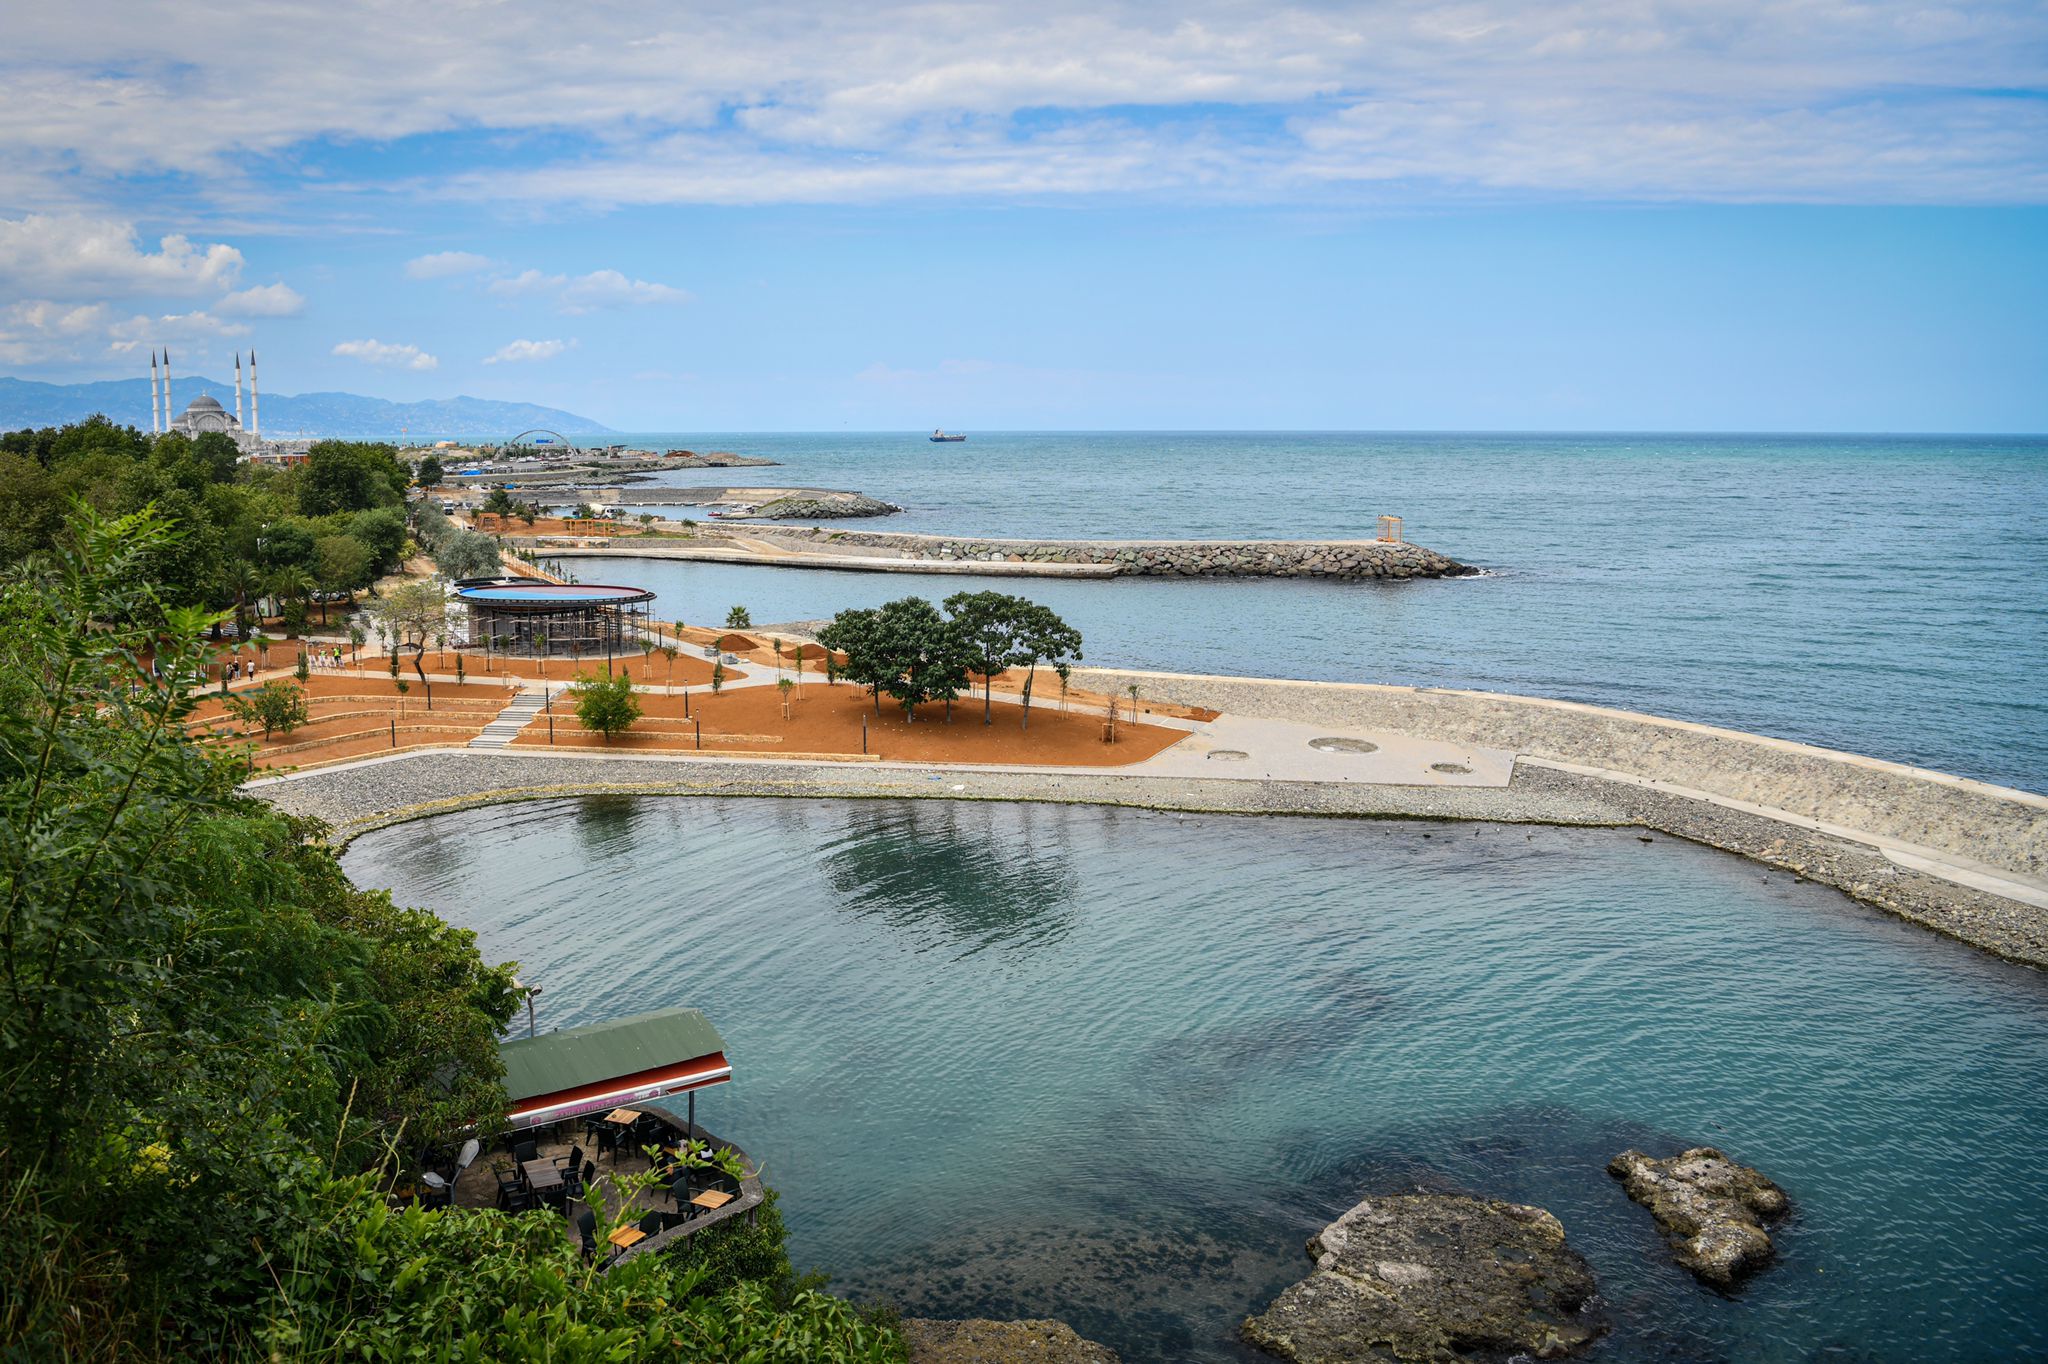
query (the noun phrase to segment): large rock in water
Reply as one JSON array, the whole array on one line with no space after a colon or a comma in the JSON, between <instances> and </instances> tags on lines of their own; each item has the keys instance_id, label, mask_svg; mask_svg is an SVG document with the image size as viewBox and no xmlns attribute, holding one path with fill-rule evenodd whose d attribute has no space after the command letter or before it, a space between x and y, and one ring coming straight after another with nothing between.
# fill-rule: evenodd
<instances>
[{"instance_id":1,"label":"large rock in water","mask_svg":"<svg viewBox=\"0 0 2048 1364\"><path fill-rule=\"evenodd\" d=\"M1541 1208L1445 1195L1402 1195L1361 1202L1307 1243L1317 1271L1281 1293L1263 1314L1246 1319L1242 1334L1254 1345L1298 1364L1387 1364L1414 1361L1441 1362L1519 1353L1547 1359L1567 1355L1589 1344L1606 1326L1588 1306L1597 1286L1585 1261L1567 1246L1559 1220Z\"/></svg>"},{"instance_id":2,"label":"large rock in water","mask_svg":"<svg viewBox=\"0 0 2048 1364\"><path fill-rule=\"evenodd\" d=\"M1015 1321L906 1319L899 1324L911 1364L1119 1364L1118 1356L1107 1347L1081 1338L1065 1323L1054 1320Z\"/></svg>"},{"instance_id":3,"label":"large rock in water","mask_svg":"<svg viewBox=\"0 0 2048 1364\"><path fill-rule=\"evenodd\" d=\"M1646 1207L1673 1242L1675 1260L1701 1280L1723 1290L1731 1289L1742 1279L1770 1261L1775 1251L1764 1226L1782 1217L1790 1206L1782 1190L1754 1169L1734 1163L1714 1148L1694 1148L1662 1161L1632 1149L1615 1156L1606 1169L1622 1183L1630 1198Z\"/></svg>"}]
</instances>

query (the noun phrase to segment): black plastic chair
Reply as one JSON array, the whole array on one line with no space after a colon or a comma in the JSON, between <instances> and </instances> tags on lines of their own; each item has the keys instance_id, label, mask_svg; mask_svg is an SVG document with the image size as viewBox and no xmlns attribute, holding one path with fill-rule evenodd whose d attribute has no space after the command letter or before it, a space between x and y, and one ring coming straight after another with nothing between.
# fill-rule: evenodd
<instances>
[{"instance_id":1,"label":"black plastic chair","mask_svg":"<svg viewBox=\"0 0 2048 1364\"><path fill-rule=\"evenodd\" d=\"M536 1206L535 1197L532 1191L523 1187L514 1187L508 1192L501 1185L501 1209L514 1214L530 1211Z\"/></svg>"},{"instance_id":2,"label":"black plastic chair","mask_svg":"<svg viewBox=\"0 0 2048 1364\"><path fill-rule=\"evenodd\" d=\"M575 1217L575 1225L580 1239L582 1252L587 1261L596 1255L595 1220L593 1212L586 1208Z\"/></svg>"},{"instance_id":3,"label":"black plastic chair","mask_svg":"<svg viewBox=\"0 0 2048 1364\"><path fill-rule=\"evenodd\" d=\"M646 1236L653 1236L665 1228L665 1215L658 1210L647 1212L638 1222L638 1229Z\"/></svg>"},{"instance_id":4,"label":"black plastic chair","mask_svg":"<svg viewBox=\"0 0 2048 1364\"><path fill-rule=\"evenodd\" d=\"M573 1145L566 1157L558 1156L553 1158L557 1166L566 1171L575 1171L579 1169L583 1158L583 1154L580 1146Z\"/></svg>"},{"instance_id":5,"label":"black plastic chair","mask_svg":"<svg viewBox=\"0 0 2048 1364\"><path fill-rule=\"evenodd\" d=\"M515 1163L522 1166L526 1163L537 1158L538 1153L536 1141L528 1140L518 1143L513 1149L513 1158Z\"/></svg>"}]
</instances>

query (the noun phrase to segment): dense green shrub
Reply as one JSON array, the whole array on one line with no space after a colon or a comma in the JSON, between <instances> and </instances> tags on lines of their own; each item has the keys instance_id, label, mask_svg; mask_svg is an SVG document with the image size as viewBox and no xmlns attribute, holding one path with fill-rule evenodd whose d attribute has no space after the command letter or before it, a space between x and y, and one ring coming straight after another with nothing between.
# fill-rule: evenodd
<instances>
[{"instance_id":1,"label":"dense green shrub","mask_svg":"<svg viewBox=\"0 0 2048 1364\"><path fill-rule=\"evenodd\" d=\"M569 1247L559 1217L389 1210L380 1182L418 1140L471 1128L490 1136L505 1110L496 1040L514 1010L513 964L486 965L470 934L349 884L314 822L287 817L238 792L247 761L186 735L205 661L209 612L167 603L143 570L176 550L182 530L147 512L111 521L85 511L48 557L0 578L0 1227L0 1359L539 1360L879 1360L899 1357L895 1336L814 1290L788 1291L778 1219L732 1239L704 1269L652 1254L600 1276Z\"/></svg>"}]
</instances>

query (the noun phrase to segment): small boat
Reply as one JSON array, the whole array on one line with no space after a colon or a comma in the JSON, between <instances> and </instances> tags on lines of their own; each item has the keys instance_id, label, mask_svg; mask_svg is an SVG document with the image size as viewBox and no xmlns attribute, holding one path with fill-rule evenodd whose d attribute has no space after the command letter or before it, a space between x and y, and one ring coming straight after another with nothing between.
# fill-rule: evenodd
<instances>
[{"instance_id":1,"label":"small boat","mask_svg":"<svg viewBox=\"0 0 2048 1364\"><path fill-rule=\"evenodd\" d=\"M940 429L935 429L929 438L930 442L939 443L963 442L968 438L963 434L949 434Z\"/></svg>"}]
</instances>

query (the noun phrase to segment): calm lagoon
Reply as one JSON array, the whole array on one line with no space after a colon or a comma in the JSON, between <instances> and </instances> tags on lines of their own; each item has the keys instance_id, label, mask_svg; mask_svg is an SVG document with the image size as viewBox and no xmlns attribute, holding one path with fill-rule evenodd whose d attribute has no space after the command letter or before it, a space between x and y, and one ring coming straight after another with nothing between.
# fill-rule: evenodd
<instances>
[{"instance_id":1,"label":"calm lagoon","mask_svg":"<svg viewBox=\"0 0 2048 1364\"><path fill-rule=\"evenodd\" d=\"M783 1196L796 1262L830 1271L839 1290L931 1315L1060 1316L1136 1361L1242 1359L1234 1325L1307 1269L1303 1238L1364 1195L1427 1188L1503 1197L1549 1207L1593 1265L1618 1328L1591 1357L1611 1361L1949 1361L2048 1358L2043 1268L2048 1262L2048 979L1867 911L1833 892L1708 849L1624 831L1172 815L1047 806L887 801L602 798L479 809L364 835L344 858L355 881L436 909L543 987L541 1026L567 1026L679 1003L703 1007L727 1037L737 1079L700 1103L700 1117L758 1154ZM1778 1179L1796 1202L1776 1264L1733 1300L1707 1292L1669 1262L1649 1220L1602 1170L1630 1144L1662 1153L1710 1142Z\"/></svg>"}]
</instances>

